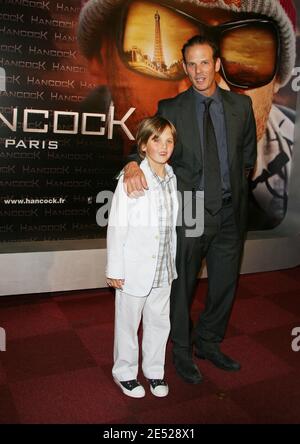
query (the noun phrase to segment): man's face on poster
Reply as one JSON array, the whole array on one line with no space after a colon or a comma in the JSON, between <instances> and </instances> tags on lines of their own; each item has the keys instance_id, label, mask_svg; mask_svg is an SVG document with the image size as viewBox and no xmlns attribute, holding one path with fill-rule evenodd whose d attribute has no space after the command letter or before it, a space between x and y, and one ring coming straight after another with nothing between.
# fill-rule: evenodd
<instances>
[{"instance_id":1,"label":"man's face on poster","mask_svg":"<svg viewBox=\"0 0 300 444\"><path fill-rule=\"evenodd\" d=\"M116 23L110 27L111 32L104 36L102 48L102 61L107 83L111 91L117 114L122 117L131 105L137 109L130 119L130 127L135 130L137 123L144 117L156 112L158 100L174 96L188 88L190 83L182 67L181 47L191 36L209 31L219 42L222 68L216 78L221 87L251 96L257 125L257 135L259 141L264 134L274 94L278 88L276 75L279 57L278 50L279 43L277 28L271 21L252 14L237 13L216 8L207 8L188 3L178 3L173 0L165 0L164 5L140 0L135 0L129 3L124 3L121 13L116 14ZM207 0L207 3L214 3L214 0Z\"/></svg>"}]
</instances>

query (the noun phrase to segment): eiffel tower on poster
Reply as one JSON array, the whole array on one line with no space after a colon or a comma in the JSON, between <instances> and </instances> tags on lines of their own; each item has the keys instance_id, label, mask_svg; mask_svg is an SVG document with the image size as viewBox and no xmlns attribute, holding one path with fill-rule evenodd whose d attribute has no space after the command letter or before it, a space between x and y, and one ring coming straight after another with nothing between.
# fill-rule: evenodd
<instances>
[{"instance_id":1,"label":"eiffel tower on poster","mask_svg":"<svg viewBox=\"0 0 300 444\"><path fill-rule=\"evenodd\" d=\"M139 46L138 37L130 42L129 48L124 52L128 63L131 68L141 73L163 79L176 79L181 77L184 75L182 67L181 59L175 60L168 67L165 62L161 32L160 15L157 9L153 15L155 27L154 42L154 50L152 56ZM154 38L149 31L148 38L150 39Z\"/></svg>"},{"instance_id":2,"label":"eiffel tower on poster","mask_svg":"<svg viewBox=\"0 0 300 444\"><path fill-rule=\"evenodd\" d=\"M153 61L156 65L158 67L166 67L164 59L162 44L161 32L160 23L160 16L157 10L154 17L155 19L155 33L154 52L154 56Z\"/></svg>"}]
</instances>

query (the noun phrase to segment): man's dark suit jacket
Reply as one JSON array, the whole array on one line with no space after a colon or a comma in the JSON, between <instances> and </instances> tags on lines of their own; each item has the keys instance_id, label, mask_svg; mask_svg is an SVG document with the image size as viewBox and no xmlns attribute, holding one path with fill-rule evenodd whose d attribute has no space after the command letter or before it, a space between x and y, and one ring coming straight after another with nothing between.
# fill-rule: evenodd
<instances>
[{"instance_id":1,"label":"man's dark suit jacket","mask_svg":"<svg viewBox=\"0 0 300 444\"><path fill-rule=\"evenodd\" d=\"M232 199L236 221L239 232L243 236L246 228L248 191L248 182L246 176L246 171L253 168L256 162L257 150L256 125L252 107L252 102L249 97L220 89L223 105L227 139L228 154ZM158 114L172 122L177 130L177 140L170 162L177 177L179 192L198 190L203 168L202 153L194 92L192 88L170 99L161 100L158 105Z\"/></svg>"}]
</instances>

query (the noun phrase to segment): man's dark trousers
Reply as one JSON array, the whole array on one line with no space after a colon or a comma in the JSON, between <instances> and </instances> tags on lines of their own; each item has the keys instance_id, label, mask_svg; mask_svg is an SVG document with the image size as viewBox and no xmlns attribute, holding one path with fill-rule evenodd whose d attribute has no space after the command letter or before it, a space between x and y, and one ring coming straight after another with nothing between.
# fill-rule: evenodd
<instances>
[{"instance_id":1,"label":"man's dark trousers","mask_svg":"<svg viewBox=\"0 0 300 444\"><path fill-rule=\"evenodd\" d=\"M213 217L205 211L205 225L204 234L199 237L186 237L186 226L178 226L177 255L176 260L178 279L173 282L170 304L171 328L171 338L173 342L173 358L186 359L191 358L192 346L191 342L193 337L196 345L200 343L208 349L223 340L231 311L235 293L237 279L239 271L243 240L237 227L231 202L223 205L219 213ZM208 280L208 292L205 303L205 307L199 318L192 336L192 324L190 316L190 310L194 295L198 276L204 257L206 261Z\"/></svg>"}]
</instances>

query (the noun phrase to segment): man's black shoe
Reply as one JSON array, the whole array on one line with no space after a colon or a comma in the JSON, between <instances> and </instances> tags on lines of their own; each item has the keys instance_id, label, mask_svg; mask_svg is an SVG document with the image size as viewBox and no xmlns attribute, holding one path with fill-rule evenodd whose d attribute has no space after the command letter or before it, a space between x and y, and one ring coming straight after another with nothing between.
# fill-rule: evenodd
<instances>
[{"instance_id":1,"label":"man's black shoe","mask_svg":"<svg viewBox=\"0 0 300 444\"><path fill-rule=\"evenodd\" d=\"M174 358L174 363L177 374L186 382L192 384L198 384L202 382L203 378L203 377L198 368L195 364L192 359L186 359L188 358L182 359L178 357Z\"/></svg>"},{"instance_id":2,"label":"man's black shoe","mask_svg":"<svg viewBox=\"0 0 300 444\"><path fill-rule=\"evenodd\" d=\"M241 364L223 353L219 350L201 351L201 352L196 349L195 350L195 356L200 359L204 359L208 360L214 364L217 367L223 370L228 371L237 371L241 369Z\"/></svg>"}]
</instances>

